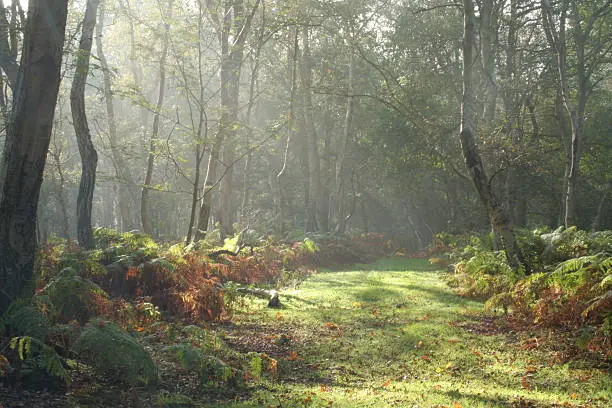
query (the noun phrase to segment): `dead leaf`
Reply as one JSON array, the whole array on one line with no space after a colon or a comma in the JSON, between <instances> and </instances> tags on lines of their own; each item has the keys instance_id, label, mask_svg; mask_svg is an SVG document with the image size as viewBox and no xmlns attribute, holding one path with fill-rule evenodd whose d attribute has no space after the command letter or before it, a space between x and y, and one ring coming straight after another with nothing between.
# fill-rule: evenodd
<instances>
[{"instance_id":1,"label":"dead leaf","mask_svg":"<svg viewBox=\"0 0 612 408\"><path fill-rule=\"evenodd\" d=\"M389 386L392 380L390 379L386 380L382 385L382 387L386 387Z\"/></svg>"},{"instance_id":2,"label":"dead leaf","mask_svg":"<svg viewBox=\"0 0 612 408\"><path fill-rule=\"evenodd\" d=\"M289 357L287 357L287 360L290 361L296 361L300 359L296 351L291 351Z\"/></svg>"},{"instance_id":3,"label":"dead leaf","mask_svg":"<svg viewBox=\"0 0 612 408\"><path fill-rule=\"evenodd\" d=\"M524 376L521 381L522 387L526 389L531 389L531 386L529 384L526 376Z\"/></svg>"}]
</instances>

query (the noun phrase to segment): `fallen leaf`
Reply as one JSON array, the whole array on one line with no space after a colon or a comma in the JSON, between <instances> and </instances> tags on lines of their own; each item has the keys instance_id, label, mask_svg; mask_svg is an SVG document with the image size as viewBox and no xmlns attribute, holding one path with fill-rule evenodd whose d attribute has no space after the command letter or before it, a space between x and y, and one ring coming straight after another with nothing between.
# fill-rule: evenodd
<instances>
[{"instance_id":1,"label":"fallen leaf","mask_svg":"<svg viewBox=\"0 0 612 408\"><path fill-rule=\"evenodd\" d=\"M430 358L428 356L424 355L420 356L420 358L426 361L430 361Z\"/></svg>"},{"instance_id":2,"label":"fallen leaf","mask_svg":"<svg viewBox=\"0 0 612 408\"><path fill-rule=\"evenodd\" d=\"M456 401L454 403L454 408L462 408L462 405L460 404Z\"/></svg>"},{"instance_id":3,"label":"fallen leaf","mask_svg":"<svg viewBox=\"0 0 612 408\"><path fill-rule=\"evenodd\" d=\"M382 387L386 387L389 386L392 380L390 379L386 380L382 385Z\"/></svg>"},{"instance_id":4,"label":"fallen leaf","mask_svg":"<svg viewBox=\"0 0 612 408\"><path fill-rule=\"evenodd\" d=\"M291 351L289 357L287 357L287 360L290 361L296 361L300 359L296 351Z\"/></svg>"},{"instance_id":5,"label":"fallen leaf","mask_svg":"<svg viewBox=\"0 0 612 408\"><path fill-rule=\"evenodd\" d=\"M322 393L326 392L330 392L331 391L331 387L321 384L320 385L320 392Z\"/></svg>"},{"instance_id":6,"label":"fallen leaf","mask_svg":"<svg viewBox=\"0 0 612 408\"><path fill-rule=\"evenodd\" d=\"M526 376L524 376L521 381L522 387L526 389L531 389L531 387L528 382Z\"/></svg>"}]
</instances>

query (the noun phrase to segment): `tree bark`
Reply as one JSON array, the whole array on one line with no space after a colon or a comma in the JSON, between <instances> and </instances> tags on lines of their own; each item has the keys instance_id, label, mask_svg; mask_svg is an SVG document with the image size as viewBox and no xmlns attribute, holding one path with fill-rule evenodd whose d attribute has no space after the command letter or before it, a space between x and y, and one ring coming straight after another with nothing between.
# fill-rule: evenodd
<instances>
[{"instance_id":1,"label":"tree bark","mask_svg":"<svg viewBox=\"0 0 612 408\"><path fill-rule=\"evenodd\" d=\"M7 77L10 86L13 90L16 83L19 67L16 60L16 51L15 44L11 44L11 39L15 36L10 33L13 24L9 24L6 13L6 9L3 0L0 0L0 66L4 71Z\"/></svg>"},{"instance_id":2,"label":"tree bark","mask_svg":"<svg viewBox=\"0 0 612 408\"><path fill-rule=\"evenodd\" d=\"M476 144L475 123L475 109L476 103L474 89L473 69L475 62L474 54L475 36L475 19L474 8L472 0L463 0L464 15L463 64L463 92L461 108L461 118L460 141L465 162L473 182L481 200L487 210L493 229L499 236L509 264L513 269L518 270L522 265L528 273L529 267L523 260L506 213L492 191L489 178L486 174L483 162Z\"/></svg>"},{"instance_id":3,"label":"tree bark","mask_svg":"<svg viewBox=\"0 0 612 408\"><path fill-rule=\"evenodd\" d=\"M168 52L170 24L167 22L163 24L163 40L162 51L159 63L159 84L158 97L155 110L152 131L149 141L149 147L145 177L141 193L141 219L142 229L145 234L152 235L152 230L149 211L150 211L150 194L154 165L156 154L156 144L159 133L160 121L160 116L163 105L165 95L166 77L166 61ZM171 17L173 0L168 0L168 11L169 17Z\"/></svg>"},{"instance_id":4,"label":"tree bark","mask_svg":"<svg viewBox=\"0 0 612 408\"><path fill-rule=\"evenodd\" d=\"M14 98L0 170L0 315L7 310L8 306L24 289L32 276L36 249L36 213L48 147L50 142L54 113L60 82L60 73L67 13L67 2L63 0L30 0L27 24L20 67L14 91Z\"/></svg>"},{"instance_id":5,"label":"tree bark","mask_svg":"<svg viewBox=\"0 0 612 408\"><path fill-rule=\"evenodd\" d=\"M86 82L89 70L93 33L96 21L97 10L100 0L88 0L82 26L82 34L76 58L76 66L70 94L72 117L82 164L82 170L77 201L77 237L79 245L86 249L94 249L94 243L91 219L93 196L95 187L96 171L98 157L92 142L85 109L84 95Z\"/></svg>"}]
</instances>

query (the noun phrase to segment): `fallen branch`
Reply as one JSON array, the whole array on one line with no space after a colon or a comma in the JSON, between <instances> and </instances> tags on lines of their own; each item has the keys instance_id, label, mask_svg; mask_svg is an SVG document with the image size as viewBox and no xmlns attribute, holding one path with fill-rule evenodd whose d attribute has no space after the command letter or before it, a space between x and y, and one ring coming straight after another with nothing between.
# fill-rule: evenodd
<instances>
[{"instance_id":1,"label":"fallen branch","mask_svg":"<svg viewBox=\"0 0 612 408\"><path fill-rule=\"evenodd\" d=\"M268 307L275 308L280 308L281 305L278 292L275 290L270 290L251 288L240 287L235 290L239 293L254 296L259 298L268 299Z\"/></svg>"}]
</instances>

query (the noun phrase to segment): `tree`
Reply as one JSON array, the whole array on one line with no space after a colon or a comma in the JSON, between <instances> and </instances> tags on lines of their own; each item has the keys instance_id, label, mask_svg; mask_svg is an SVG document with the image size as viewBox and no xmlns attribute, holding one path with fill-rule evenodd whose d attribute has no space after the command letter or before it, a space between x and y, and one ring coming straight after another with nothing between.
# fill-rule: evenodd
<instances>
[{"instance_id":1,"label":"tree","mask_svg":"<svg viewBox=\"0 0 612 408\"><path fill-rule=\"evenodd\" d=\"M498 233L510 266L517 270L521 265L525 267L515 236L509 224L508 216L492 190L490 180L485 171L484 164L476 143L476 124L475 119L476 105L474 81L474 66L477 61L474 54L476 36L475 27L476 17L472 0L464 0L464 36L462 49L463 53L463 93L461 107L461 121L460 136L461 146L466 165L480 198L488 212L493 230Z\"/></svg>"},{"instance_id":2,"label":"tree","mask_svg":"<svg viewBox=\"0 0 612 408\"><path fill-rule=\"evenodd\" d=\"M159 62L159 87L157 101L155 108L152 131L149 141L149 149L145 177L141 193L141 220L143 232L147 234L151 234L152 230L149 211L150 203L150 194L154 165L156 154L156 145L160 126L161 112L164 102L166 82L166 62L169 44L169 37L170 25L168 19L172 18L172 8L173 0L169 0L167 5L169 14L161 18L166 21L162 23L163 28L162 35L163 40L161 56Z\"/></svg>"},{"instance_id":3,"label":"tree","mask_svg":"<svg viewBox=\"0 0 612 408\"><path fill-rule=\"evenodd\" d=\"M245 43L250 30L253 19L261 0L256 0L251 9L245 10L245 0L223 0L220 14L211 1L209 9L217 30L217 35L221 50L221 56L220 78L221 82L220 99L220 115L218 129L212 146L205 180L204 195L200 208L195 240L199 240L205 236L212 208L212 188L221 182L221 212L222 236L231 234L233 230L233 199L232 169L235 154L234 137L238 128L238 120L240 85L240 79ZM226 168L222 173L218 169L221 156Z\"/></svg>"},{"instance_id":4,"label":"tree","mask_svg":"<svg viewBox=\"0 0 612 408\"><path fill-rule=\"evenodd\" d=\"M28 16L20 65L14 92L12 111L10 115L0 171L0 314L7 310L8 306L24 289L32 276L36 249L36 212L48 147L51 136L54 113L60 82L60 72L67 15L67 2L63 0L30 0Z\"/></svg>"},{"instance_id":5,"label":"tree","mask_svg":"<svg viewBox=\"0 0 612 408\"><path fill-rule=\"evenodd\" d=\"M77 201L77 237L80 246L87 249L94 249L94 244L91 219L93 195L95 187L96 171L98 156L92 142L85 109L85 87L89 70L91 52L94 28L96 23L97 11L99 0L88 0L82 26L82 33L76 58L75 71L70 96L73 121L78 146L81 158L82 170Z\"/></svg>"},{"instance_id":6,"label":"tree","mask_svg":"<svg viewBox=\"0 0 612 408\"><path fill-rule=\"evenodd\" d=\"M112 82L111 71L104 50L102 38L103 34L105 15L105 9L106 3L102 1L99 8L98 24L96 26L96 44L97 54L102 72L103 76L104 96L106 108L108 127L108 135L114 171L120 185L114 189L117 193L117 199L121 221L119 229L124 231L133 229L133 219L130 215L130 208L134 207L136 193L138 188L133 178L130 168L126 162L118 139L117 124L112 87ZM131 43L133 44L133 37Z\"/></svg>"},{"instance_id":7,"label":"tree","mask_svg":"<svg viewBox=\"0 0 612 408\"><path fill-rule=\"evenodd\" d=\"M601 65L609 61L604 57L610 52L611 46L606 40L607 35L609 39L609 31L605 29L605 19L612 9L610 0L569 1L565 0L558 3L558 18L549 0L541 0L543 25L550 45L555 52L559 87L563 102L569 116L571 127L571 138L566 179L564 185L564 222L566 227L574 225L576 221L575 207L576 195L579 180L580 164L585 142L585 127L587 102L595 84L600 81L592 79ZM575 56L575 75L576 89L574 94L570 84L571 71L568 65L568 39L567 35L568 23L571 34L569 38L573 41Z\"/></svg>"}]
</instances>

